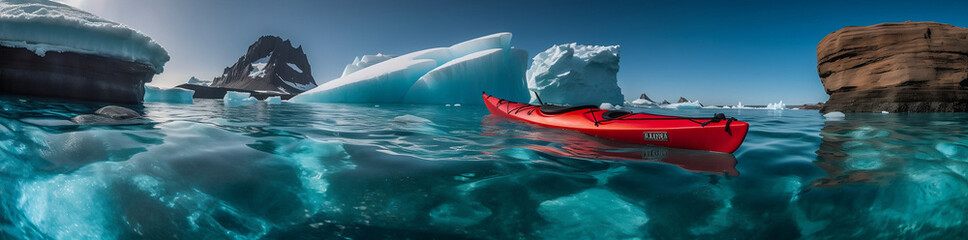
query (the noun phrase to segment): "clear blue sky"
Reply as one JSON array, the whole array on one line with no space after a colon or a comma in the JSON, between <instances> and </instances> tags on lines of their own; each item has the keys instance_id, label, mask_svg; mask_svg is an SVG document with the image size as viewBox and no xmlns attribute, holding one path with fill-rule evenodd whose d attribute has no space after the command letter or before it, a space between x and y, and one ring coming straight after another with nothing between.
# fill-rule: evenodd
<instances>
[{"instance_id":1,"label":"clear blue sky","mask_svg":"<svg viewBox=\"0 0 968 240\"><path fill-rule=\"evenodd\" d=\"M233 64L259 36L269 34L289 39L306 50L317 82L323 83L339 76L344 66L362 54L401 54L432 47L445 46L476 37L498 32L514 32L512 44L533 56L555 44L575 42L582 44L621 45L619 84L628 100L644 92L653 99L674 101L680 96L710 104L764 104L781 100L788 104L813 103L827 99L816 71L816 45L824 36L845 26L908 21L934 21L968 28L968 0L874 1L573 1L441 1L355 0L351 1L147 0L61 0L103 17L123 23L150 35L170 52L172 59L166 66L166 72L156 78L152 85L171 86L185 82L193 75L206 80L220 75L224 67Z\"/></svg>"}]
</instances>

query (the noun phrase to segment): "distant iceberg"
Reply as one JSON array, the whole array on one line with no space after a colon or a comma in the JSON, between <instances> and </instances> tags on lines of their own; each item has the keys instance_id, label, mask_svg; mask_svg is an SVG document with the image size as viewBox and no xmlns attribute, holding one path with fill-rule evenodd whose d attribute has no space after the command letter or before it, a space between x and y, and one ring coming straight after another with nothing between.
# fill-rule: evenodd
<instances>
[{"instance_id":1,"label":"distant iceberg","mask_svg":"<svg viewBox=\"0 0 968 240\"><path fill-rule=\"evenodd\" d=\"M388 103L481 104L481 91L514 101L525 101L528 97L524 74L527 63L527 52L510 46L511 33L498 33L463 42L449 47L433 48L414 52L382 61L328 82L292 98L293 102Z\"/></svg>"},{"instance_id":2,"label":"distant iceberg","mask_svg":"<svg viewBox=\"0 0 968 240\"><path fill-rule=\"evenodd\" d=\"M6 0L0 2L0 46L29 49L39 56L44 56L48 51L61 52L69 52L95 55L146 64L152 67L157 74L163 72L163 65L171 59L163 47L146 35L126 26L60 3L43 0Z\"/></svg>"},{"instance_id":3,"label":"distant iceberg","mask_svg":"<svg viewBox=\"0 0 968 240\"><path fill-rule=\"evenodd\" d=\"M234 107L245 106L257 103L259 101L253 97L252 98L250 93L246 92L242 92L228 91L223 98L224 105L228 107Z\"/></svg>"},{"instance_id":4,"label":"distant iceberg","mask_svg":"<svg viewBox=\"0 0 968 240\"><path fill-rule=\"evenodd\" d=\"M769 103L766 108L766 109L775 110L784 110L786 107L785 103L784 105L782 100L777 103Z\"/></svg>"},{"instance_id":5,"label":"distant iceberg","mask_svg":"<svg viewBox=\"0 0 968 240\"><path fill-rule=\"evenodd\" d=\"M538 93L543 102L570 105L583 105L605 103L616 105L624 104L624 97L617 83L617 73L619 69L619 46L594 46L571 43L567 44L556 45L536 55L533 59L532 65L527 72L527 79L528 89ZM538 99L532 95L530 103L538 103Z\"/></svg>"}]
</instances>

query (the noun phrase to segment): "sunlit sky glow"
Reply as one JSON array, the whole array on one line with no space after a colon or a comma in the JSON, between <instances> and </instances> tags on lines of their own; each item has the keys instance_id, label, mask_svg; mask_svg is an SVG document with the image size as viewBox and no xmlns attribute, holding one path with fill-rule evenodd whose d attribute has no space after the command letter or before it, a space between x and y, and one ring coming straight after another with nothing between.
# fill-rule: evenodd
<instances>
[{"instance_id":1,"label":"sunlit sky glow","mask_svg":"<svg viewBox=\"0 0 968 240\"><path fill-rule=\"evenodd\" d=\"M155 0L63 0L68 4L124 24L146 33L166 48L172 57L164 73L156 77L151 85L172 86L186 82L191 75L208 80L220 75L225 67L234 63L260 35L278 35L304 47L311 63L314 77L321 83L334 79L353 58L365 54L402 54L421 49L448 45L496 32L514 32L512 44L533 56L554 44L577 42L581 44L621 45L619 84L629 101L644 92L653 99L674 101L680 96L710 104L764 104L781 100L789 104L813 103L827 99L816 71L816 45L824 36L845 26L908 21L934 21L968 28L968 0L882 1L620 1L459 1L425 0L414 1L374 0L347 1Z\"/></svg>"}]
</instances>

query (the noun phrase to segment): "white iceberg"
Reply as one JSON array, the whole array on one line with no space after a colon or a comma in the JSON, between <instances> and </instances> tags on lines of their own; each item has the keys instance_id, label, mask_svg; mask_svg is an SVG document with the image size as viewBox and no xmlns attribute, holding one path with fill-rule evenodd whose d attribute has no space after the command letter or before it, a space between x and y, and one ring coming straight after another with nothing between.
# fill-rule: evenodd
<instances>
[{"instance_id":1,"label":"white iceberg","mask_svg":"<svg viewBox=\"0 0 968 240\"><path fill-rule=\"evenodd\" d=\"M766 109L775 110L784 110L786 107L785 103L784 105L782 100L777 103L769 103L766 108Z\"/></svg>"},{"instance_id":2,"label":"white iceberg","mask_svg":"<svg viewBox=\"0 0 968 240\"><path fill-rule=\"evenodd\" d=\"M250 95L252 94L244 92L227 91L223 98L224 105L230 107L244 106L253 104L259 101Z\"/></svg>"},{"instance_id":3,"label":"white iceberg","mask_svg":"<svg viewBox=\"0 0 968 240\"><path fill-rule=\"evenodd\" d=\"M163 47L146 35L126 26L60 3L44 0L2 0L0 6L0 45L15 48L23 48L33 51L39 56L44 56L48 51L61 52L69 52L102 56L133 62L142 63L152 67L158 73L163 72L163 66L170 58L167 52Z\"/></svg>"},{"instance_id":4,"label":"white iceberg","mask_svg":"<svg viewBox=\"0 0 968 240\"><path fill-rule=\"evenodd\" d=\"M386 55L379 53L375 55L364 55L363 57L359 57L355 58L353 62L345 67L341 77L344 77L350 74L365 68L373 65L390 59L395 56Z\"/></svg>"},{"instance_id":5,"label":"white iceberg","mask_svg":"<svg viewBox=\"0 0 968 240\"><path fill-rule=\"evenodd\" d=\"M536 55L533 59L532 65L527 72L527 85L529 90L537 92L543 102L568 105L581 105L598 104L604 102L616 105L624 103L624 97L617 83L616 75L619 69L619 46L592 46L573 43L553 46L547 50ZM538 99L531 95L531 103L538 103Z\"/></svg>"},{"instance_id":6,"label":"white iceberg","mask_svg":"<svg viewBox=\"0 0 968 240\"><path fill-rule=\"evenodd\" d=\"M145 89L144 102L161 102L172 103L193 104L193 96L195 91L187 89L179 88L162 89L162 88L150 86L145 85Z\"/></svg>"},{"instance_id":7,"label":"white iceberg","mask_svg":"<svg viewBox=\"0 0 968 240\"><path fill-rule=\"evenodd\" d=\"M510 48L511 33L499 33L463 42L449 47L427 49L395 57L351 73L296 96L290 102L338 102L361 103L400 103L404 102L441 104L445 103L480 104L482 91L513 101L524 101L528 95L523 75L526 64L526 51Z\"/></svg>"}]
</instances>

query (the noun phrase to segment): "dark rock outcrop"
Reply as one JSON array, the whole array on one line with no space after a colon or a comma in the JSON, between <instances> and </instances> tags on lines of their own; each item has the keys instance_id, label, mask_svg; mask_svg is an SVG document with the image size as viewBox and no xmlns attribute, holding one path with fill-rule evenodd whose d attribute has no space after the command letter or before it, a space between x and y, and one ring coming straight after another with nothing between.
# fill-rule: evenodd
<instances>
[{"instance_id":1,"label":"dark rock outcrop","mask_svg":"<svg viewBox=\"0 0 968 240\"><path fill-rule=\"evenodd\" d=\"M240 58L234 65L225 69L223 75L214 79L211 86L246 90L279 91L291 94L297 94L315 87L316 83L311 73L311 67L301 46L294 48L289 40L284 40L275 36L263 36L250 46L246 54Z\"/></svg>"},{"instance_id":2,"label":"dark rock outcrop","mask_svg":"<svg viewBox=\"0 0 968 240\"><path fill-rule=\"evenodd\" d=\"M959 112L968 111L968 29L934 22L905 22L901 23L888 23L859 27L846 27L828 35L819 42L817 49L818 73L826 91L831 97L822 107L821 112L839 111L844 112Z\"/></svg>"},{"instance_id":3,"label":"dark rock outcrop","mask_svg":"<svg viewBox=\"0 0 968 240\"><path fill-rule=\"evenodd\" d=\"M145 64L86 54L50 51L41 57L29 50L22 48L0 47L0 93L45 97L128 104L134 104L141 103L144 95L144 84L151 81L156 72L151 66Z\"/></svg>"},{"instance_id":4,"label":"dark rock outcrop","mask_svg":"<svg viewBox=\"0 0 968 240\"><path fill-rule=\"evenodd\" d=\"M236 89L220 87L213 87L191 84L183 84L178 86L179 88L183 88L195 91L193 97L197 99L222 99L228 91L241 92L245 92L250 93L252 97L261 100L274 96L279 96L282 100L287 100L295 96L295 94L288 94L279 92L265 91L259 91Z\"/></svg>"},{"instance_id":5,"label":"dark rock outcrop","mask_svg":"<svg viewBox=\"0 0 968 240\"><path fill-rule=\"evenodd\" d=\"M641 94L639 99L643 99L654 103L654 101L649 98L645 93L643 93Z\"/></svg>"},{"instance_id":6,"label":"dark rock outcrop","mask_svg":"<svg viewBox=\"0 0 968 240\"><path fill-rule=\"evenodd\" d=\"M685 97L680 97L677 103L681 103L690 102L689 100L684 98Z\"/></svg>"},{"instance_id":7,"label":"dark rock outcrop","mask_svg":"<svg viewBox=\"0 0 968 240\"><path fill-rule=\"evenodd\" d=\"M671 104L669 101L665 100L663 100L660 104L666 105L667 104Z\"/></svg>"}]
</instances>

